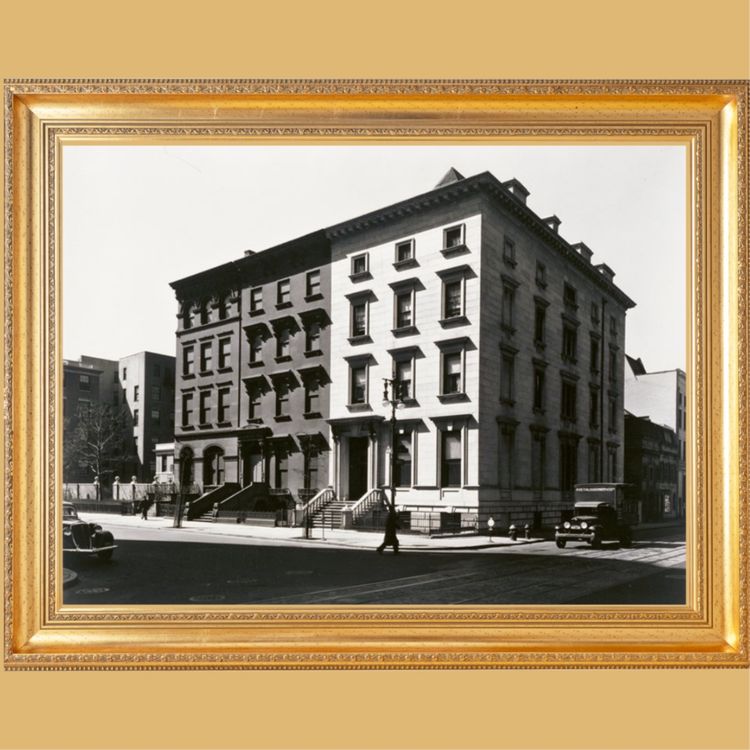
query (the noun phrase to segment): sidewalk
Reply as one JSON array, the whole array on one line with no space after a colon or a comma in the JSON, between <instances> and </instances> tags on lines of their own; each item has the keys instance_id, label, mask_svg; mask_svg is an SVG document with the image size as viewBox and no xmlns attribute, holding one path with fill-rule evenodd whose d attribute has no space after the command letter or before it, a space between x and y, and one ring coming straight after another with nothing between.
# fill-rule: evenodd
<instances>
[{"instance_id":1,"label":"sidewalk","mask_svg":"<svg viewBox=\"0 0 750 750\"><path fill-rule=\"evenodd\" d=\"M309 539L304 538L304 529L300 527L270 527L231 523L216 523L200 521L184 521L180 529L173 528L173 518L155 517L144 520L139 516L126 516L85 512L80 514L84 520L95 522L112 531L117 539L116 528L131 528L159 530L181 534L203 533L224 537L279 541L294 546L307 546L321 548L358 548L374 550L383 540L384 532L312 528ZM432 537L420 534L403 532L399 534L400 549L424 551L455 551L485 549L525 545L547 541L543 538L521 539L513 541L506 537L495 534L490 539L486 534L467 533L450 536L443 535Z\"/></svg>"}]
</instances>

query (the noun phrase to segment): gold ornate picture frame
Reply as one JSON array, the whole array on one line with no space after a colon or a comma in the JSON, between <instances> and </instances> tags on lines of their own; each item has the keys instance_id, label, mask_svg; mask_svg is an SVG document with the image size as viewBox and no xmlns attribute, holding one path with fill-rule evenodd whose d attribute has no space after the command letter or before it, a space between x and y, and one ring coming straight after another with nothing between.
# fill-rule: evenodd
<instances>
[{"instance_id":1,"label":"gold ornate picture frame","mask_svg":"<svg viewBox=\"0 0 750 750\"><path fill-rule=\"evenodd\" d=\"M748 82L738 81L687 82L319 81L16 81L5 82L5 195L4 338L5 596L5 666L9 669L94 668L393 668L605 666L748 666L747 325ZM390 606L132 606L63 605L60 550L62 376L60 286L61 148L71 143L504 143L522 143L665 143L685 145L688 153L688 304L687 603L683 606Z\"/></svg>"}]
</instances>

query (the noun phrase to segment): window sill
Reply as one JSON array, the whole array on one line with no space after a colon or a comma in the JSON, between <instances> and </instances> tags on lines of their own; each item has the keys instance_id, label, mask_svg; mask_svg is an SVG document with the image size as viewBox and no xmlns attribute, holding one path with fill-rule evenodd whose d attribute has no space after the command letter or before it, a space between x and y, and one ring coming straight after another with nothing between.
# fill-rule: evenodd
<instances>
[{"instance_id":1,"label":"window sill","mask_svg":"<svg viewBox=\"0 0 750 750\"><path fill-rule=\"evenodd\" d=\"M277 302L274 307L278 310L291 308L292 306L292 302L290 301L287 301L283 302Z\"/></svg>"},{"instance_id":2,"label":"window sill","mask_svg":"<svg viewBox=\"0 0 750 750\"><path fill-rule=\"evenodd\" d=\"M577 418L575 417L567 417L561 414L560 418L561 422L567 423L573 425L577 422Z\"/></svg>"},{"instance_id":3,"label":"window sill","mask_svg":"<svg viewBox=\"0 0 750 750\"><path fill-rule=\"evenodd\" d=\"M542 280L536 280L536 285L541 289L546 289L547 287L547 282Z\"/></svg>"},{"instance_id":4,"label":"window sill","mask_svg":"<svg viewBox=\"0 0 750 750\"><path fill-rule=\"evenodd\" d=\"M445 257L452 257L470 252L468 247L462 243L463 244L453 246L448 248L443 248L440 250L441 254Z\"/></svg>"},{"instance_id":5,"label":"window sill","mask_svg":"<svg viewBox=\"0 0 750 750\"><path fill-rule=\"evenodd\" d=\"M224 428L231 427L232 425L231 421L227 421L225 420L217 423L216 426L218 428Z\"/></svg>"},{"instance_id":6,"label":"window sill","mask_svg":"<svg viewBox=\"0 0 750 750\"><path fill-rule=\"evenodd\" d=\"M398 260L393 263L393 267L397 270L401 270L416 267L420 265L415 258L409 258L402 260Z\"/></svg>"},{"instance_id":7,"label":"window sill","mask_svg":"<svg viewBox=\"0 0 750 750\"><path fill-rule=\"evenodd\" d=\"M205 422L203 423L199 423L198 428L202 430L205 429L209 429L212 427L212 423Z\"/></svg>"},{"instance_id":8,"label":"window sill","mask_svg":"<svg viewBox=\"0 0 750 750\"><path fill-rule=\"evenodd\" d=\"M254 310L250 310L248 314L249 314L250 317L255 317L266 314L264 308L258 308Z\"/></svg>"},{"instance_id":9,"label":"window sill","mask_svg":"<svg viewBox=\"0 0 750 750\"><path fill-rule=\"evenodd\" d=\"M308 419L318 419L322 418L322 414L321 413L317 411L312 411L314 412L304 412L303 414L303 418Z\"/></svg>"},{"instance_id":10,"label":"window sill","mask_svg":"<svg viewBox=\"0 0 750 750\"><path fill-rule=\"evenodd\" d=\"M534 345L537 350L543 351L546 347L545 343L543 341L539 340L534 340Z\"/></svg>"},{"instance_id":11,"label":"window sill","mask_svg":"<svg viewBox=\"0 0 750 750\"><path fill-rule=\"evenodd\" d=\"M182 375L182 379L185 380L193 379L196 377L195 373L183 373Z\"/></svg>"},{"instance_id":12,"label":"window sill","mask_svg":"<svg viewBox=\"0 0 750 750\"><path fill-rule=\"evenodd\" d=\"M409 325L405 326L398 327L391 329L392 335L396 337L400 337L419 333L415 325Z\"/></svg>"},{"instance_id":13,"label":"window sill","mask_svg":"<svg viewBox=\"0 0 750 750\"><path fill-rule=\"evenodd\" d=\"M461 315L448 318L443 318L438 321L441 326L445 328L455 327L468 324L469 322L468 318L464 315Z\"/></svg>"},{"instance_id":14,"label":"window sill","mask_svg":"<svg viewBox=\"0 0 750 750\"><path fill-rule=\"evenodd\" d=\"M511 407L515 405L515 401L514 399L504 398L500 398L499 401L502 404L507 406L511 406Z\"/></svg>"},{"instance_id":15,"label":"window sill","mask_svg":"<svg viewBox=\"0 0 750 750\"><path fill-rule=\"evenodd\" d=\"M304 297L305 302L311 302L323 299L324 295L322 293L318 292L318 293L309 294Z\"/></svg>"},{"instance_id":16,"label":"window sill","mask_svg":"<svg viewBox=\"0 0 750 750\"><path fill-rule=\"evenodd\" d=\"M346 407L349 411L354 412L370 411L371 407L369 403L357 403L353 404L347 404Z\"/></svg>"},{"instance_id":17,"label":"window sill","mask_svg":"<svg viewBox=\"0 0 750 750\"><path fill-rule=\"evenodd\" d=\"M569 364L576 365L577 363L577 358L563 355L561 357L562 361Z\"/></svg>"},{"instance_id":18,"label":"window sill","mask_svg":"<svg viewBox=\"0 0 750 750\"><path fill-rule=\"evenodd\" d=\"M220 373L231 372L233 367L229 366L223 366L225 367L221 367L217 368L217 372Z\"/></svg>"},{"instance_id":19,"label":"window sill","mask_svg":"<svg viewBox=\"0 0 750 750\"><path fill-rule=\"evenodd\" d=\"M193 431L195 430L195 426L190 424L183 424L180 429L184 432L189 431Z\"/></svg>"},{"instance_id":20,"label":"window sill","mask_svg":"<svg viewBox=\"0 0 750 750\"><path fill-rule=\"evenodd\" d=\"M292 360L292 359L291 355L282 355L274 357L275 362L279 363L288 362Z\"/></svg>"},{"instance_id":21,"label":"window sill","mask_svg":"<svg viewBox=\"0 0 750 750\"><path fill-rule=\"evenodd\" d=\"M274 421L279 422L288 422L292 419L290 415L277 415L275 416L274 417Z\"/></svg>"},{"instance_id":22,"label":"window sill","mask_svg":"<svg viewBox=\"0 0 750 750\"><path fill-rule=\"evenodd\" d=\"M264 366L264 362L262 361L254 361L256 362L252 362L248 363L248 367L253 368L260 368Z\"/></svg>"},{"instance_id":23,"label":"window sill","mask_svg":"<svg viewBox=\"0 0 750 750\"><path fill-rule=\"evenodd\" d=\"M513 326L507 324L503 324L501 323L500 327L501 331L507 335L511 336L515 334L516 330Z\"/></svg>"},{"instance_id":24,"label":"window sill","mask_svg":"<svg viewBox=\"0 0 750 750\"><path fill-rule=\"evenodd\" d=\"M514 269L517 265L517 261L515 260L516 259L503 257L503 263L508 266Z\"/></svg>"},{"instance_id":25,"label":"window sill","mask_svg":"<svg viewBox=\"0 0 750 750\"><path fill-rule=\"evenodd\" d=\"M368 343L372 343L372 339L369 334L361 334L363 335L352 336L348 338L349 344L354 346L363 344Z\"/></svg>"},{"instance_id":26,"label":"window sill","mask_svg":"<svg viewBox=\"0 0 750 750\"><path fill-rule=\"evenodd\" d=\"M466 401L468 400L468 395L464 392L457 393L448 393L440 394L436 397L443 403L448 403Z\"/></svg>"},{"instance_id":27,"label":"window sill","mask_svg":"<svg viewBox=\"0 0 750 750\"><path fill-rule=\"evenodd\" d=\"M352 282L357 282L373 278L369 270L350 274L349 277Z\"/></svg>"},{"instance_id":28,"label":"window sill","mask_svg":"<svg viewBox=\"0 0 750 750\"><path fill-rule=\"evenodd\" d=\"M263 424L263 419L261 418L248 418L247 420L247 424L254 425L258 425Z\"/></svg>"},{"instance_id":29,"label":"window sill","mask_svg":"<svg viewBox=\"0 0 750 750\"><path fill-rule=\"evenodd\" d=\"M212 369L207 369L209 370L202 370L198 373L200 377L205 377L210 376L214 373Z\"/></svg>"},{"instance_id":30,"label":"window sill","mask_svg":"<svg viewBox=\"0 0 750 750\"><path fill-rule=\"evenodd\" d=\"M545 409L536 407L535 406L532 410L534 414L541 416L544 416L546 412L545 413Z\"/></svg>"},{"instance_id":31,"label":"window sill","mask_svg":"<svg viewBox=\"0 0 750 750\"><path fill-rule=\"evenodd\" d=\"M309 350L304 352L304 356L306 357L310 357L321 356L323 353L323 351L319 349L315 349L313 350Z\"/></svg>"}]
</instances>

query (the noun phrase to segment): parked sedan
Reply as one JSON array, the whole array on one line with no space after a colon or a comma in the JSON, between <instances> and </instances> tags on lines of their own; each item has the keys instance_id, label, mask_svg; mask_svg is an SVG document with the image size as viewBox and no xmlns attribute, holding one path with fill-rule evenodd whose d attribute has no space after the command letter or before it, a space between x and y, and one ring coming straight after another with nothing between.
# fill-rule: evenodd
<instances>
[{"instance_id":1,"label":"parked sedan","mask_svg":"<svg viewBox=\"0 0 750 750\"><path fill-rule=\"evenodd\" d=\"M568 541L581 541L588 542L592 547L597 548L605 541L617 541L622 547L630 547L632 540L631 526L621 520L616 509L607 503L594 501L576 503L573 518L555 527L555 539L557 547L564 548Z\"/></svg>"},{"instance_id":2,"label":"parked sedan","mask_svg":"<svg viewBox=\"0 0 750 750\"><path fill-rule=\"evenodd\" d=\"M63 506L63 551L67 553L76 553L94 555L103 560L110 560L116 547L112 533L103 529L99 524L86 522L79 518L75 505L65 502Z\"/></svg>"}]
</instances>

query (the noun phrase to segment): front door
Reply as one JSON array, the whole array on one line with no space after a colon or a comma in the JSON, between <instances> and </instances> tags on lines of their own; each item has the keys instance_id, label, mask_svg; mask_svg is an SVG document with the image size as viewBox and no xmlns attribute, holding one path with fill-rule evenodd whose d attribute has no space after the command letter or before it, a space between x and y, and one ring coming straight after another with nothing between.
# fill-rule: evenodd
<instances>
[{"instance_id":1,"label":"front door","mask_svg":"<svg viewBox=\"0 0 750 750\"><path fill-rule=\"evenodd\" d=\"M369 441L367 437L350 437L349 442L349 501L356 501L360 499L368 489L368 445Z\"/></svg>"},{"instance_id":2,"label":"front door","mask_svg":"<svg viewBox=\"0 0 750 750\"><path fill-rule=\"evenodd\" d=\"M243 460L243 486L247 486L252 483L262 482L264 478L263 475L263 456L257 446L244 447L242 454Z\"/></svg>"}]
</instances>

